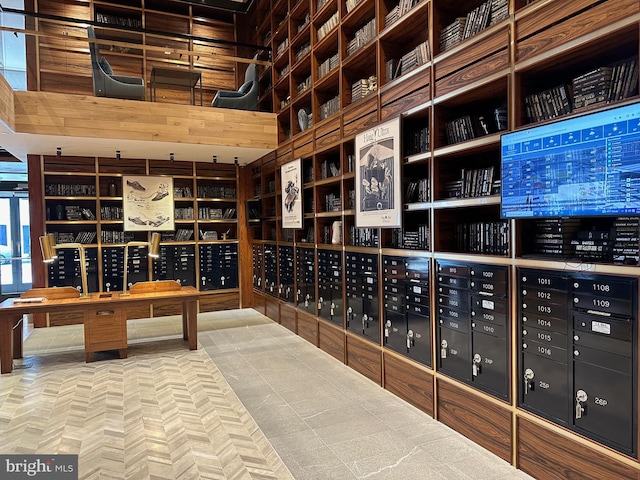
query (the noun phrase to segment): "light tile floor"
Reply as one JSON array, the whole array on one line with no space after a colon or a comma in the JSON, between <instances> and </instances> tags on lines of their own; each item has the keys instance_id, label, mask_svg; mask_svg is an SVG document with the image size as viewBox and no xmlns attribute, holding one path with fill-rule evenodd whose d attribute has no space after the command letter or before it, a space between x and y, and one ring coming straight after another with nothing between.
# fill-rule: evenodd
<instances>
[{"instance_id":1,"label":"light tile floor","mask_svg":"<svg viewBox=\"0 0 640 480\"><path fill-rule=\"evenodd\" d=\"M214 323L214 329L199 332L200 342L297 480L314 480L391 479L396 480L447 479L455 480L526 479L532 478L395 396L283 327L250 309L227 324Z\"/></svg>"},{"instance_id":2,"label":"light tile floor","mask_svg":"<svg viewBox=\"0 0 640 480\"><path fill-rule=\"evenodd\" d=\"M524 480L530 477L367 379L278 324L252 310L235 310L199 315L199 341L268 440L297 480L341 480L368 479L419 480L423 479ZM82 326L49 328L48 335L35 335L25 345L26 351L52 353L80 349L83 341ZM148 341L181 337L180 317L128 321L129 342L133 344Z\"/></svg>"}]
</instances>

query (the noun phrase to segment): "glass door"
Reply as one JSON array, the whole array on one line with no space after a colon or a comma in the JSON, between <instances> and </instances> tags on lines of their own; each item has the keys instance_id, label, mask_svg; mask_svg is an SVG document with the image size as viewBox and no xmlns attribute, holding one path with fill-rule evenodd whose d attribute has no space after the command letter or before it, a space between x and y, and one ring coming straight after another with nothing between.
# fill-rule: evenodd
<instances>
[{"instance_id":1,"label":"glass door","mask_svg":"<svg viewBox=\"0 0 640 480\"><path fill-rule=\"evenodd\" d=\"M28 198L24 197L11 196L0 199L0 294L5 295L20 293L31 288L32 281L31 260L30 230Z\"/></svg>"}]
</instances>

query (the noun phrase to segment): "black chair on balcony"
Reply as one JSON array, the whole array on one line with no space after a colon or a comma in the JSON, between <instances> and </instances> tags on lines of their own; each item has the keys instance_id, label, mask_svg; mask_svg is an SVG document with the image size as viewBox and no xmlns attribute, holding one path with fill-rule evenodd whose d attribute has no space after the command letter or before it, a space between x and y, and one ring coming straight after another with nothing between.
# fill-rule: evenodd
<instances>
[{"instance_id":1,"label":"black chair on balcony","mask_svg":"<svg viewBox=\"0 0 640 480\"><path fill-rule=\"evenodd\" d=\"M142 78L115 75L108 62L105 58L100 55L97 43L89 42L91 57L94 96L103 97L138 100L145 100L146 87ZM88 37L91 40L95 40L95 33L92 27L87 27Z\"/></svg>"},{"instance_id":2,"label":"black chair on balcony","mask_svg":"<svg viewBox=\"0 0 640 480\"><path fill-rule=\"evenodd\" d=\"M258 98L258 64L253 63L248 65L245 74L244 83L237 91L219 90L212 102L212 107L236 109L253 111L257 110ZM254 58L257 59L257 54Z\"/></svg>"}]
</instances>

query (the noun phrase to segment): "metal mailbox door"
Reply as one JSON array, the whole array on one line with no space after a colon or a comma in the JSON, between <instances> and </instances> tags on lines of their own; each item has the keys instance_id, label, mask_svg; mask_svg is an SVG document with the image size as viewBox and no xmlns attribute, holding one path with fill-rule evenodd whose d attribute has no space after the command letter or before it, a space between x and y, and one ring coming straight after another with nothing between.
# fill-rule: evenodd
<instances>
[{"instance_id":1,"label":"metal mailbox door","mask_svg":"<svg viewBox=\"0 0 640 480\"><path fill-rule=\"evenodd\" d=\"M575 409L573 422L576 430L587 432L588 436L597 438L604 443L624 451L629 454L634 453L634 422L638 421L631 415L634 411L632 387L633 383L631 375L605 368L581 361L574 361L574 399Z\"/></svg>"},{"instance_id":2,"label":"metal mailbox door","mask_svg":"<svg viewBox=\"0 0 640 480\"><path fill-rule=\"evenodd\" d=\"M439 330L439 344L437 349L439 369L443 372L448 373L457 378L469 382L471 373L471 358L469 350L469 335L463 332L441 327Z\"/></svg>"},{"instance_id":3,"label":"metal mailbox door","mask_svg":"<svg viewBox=\"0 0 640 480\"><path fill-rule=\"evenodd\" d=\"M485 327L497 329L502 328L489 324L484 324L481 322L477 322L472 333L472 381L481 388L504 399L509 398L509 383L508 342L506 336L497 336L490 334L481 333L481 330L474 329Z\"/></svg>"},{"instance_id":4,"label":"metal mailbox door","mask_svg":"<svg viewBox=\"0 0 640 480\"><path fill-rule=\"evenodd\" d=\"M407 354L406 341L405 341L407 333L407 322L404 314L401 314L385 310L385 318L383 328L384 345L389 348L399 353Z\"/></svg>"},{"instance_id":5,"label":"metal mailbox door","mask_svg":"<svg viewBox=\"0 0 640 480\"><path fill-rule=\"evenodd\" d=\"M419 305L410 305L407 309L407 332L405 344L405 349L408 349L408 356L427 366L431 366L431 340L430 325L429 308Z\"/></svg>"},{"instance_id":6,"label":"metal mailbox door","mask_svg":"<svg viewBox=\"0 0 640 480\"><path fill-rule=\"evenodd\" d=\"M568 381L569 373L567 364L558 362L529 353L524 353L522 362L521 395L522 401L521 405L532 411L563 425L569 425L569 410L570 402L568 388Z\"/></svg>"}]
</instances>

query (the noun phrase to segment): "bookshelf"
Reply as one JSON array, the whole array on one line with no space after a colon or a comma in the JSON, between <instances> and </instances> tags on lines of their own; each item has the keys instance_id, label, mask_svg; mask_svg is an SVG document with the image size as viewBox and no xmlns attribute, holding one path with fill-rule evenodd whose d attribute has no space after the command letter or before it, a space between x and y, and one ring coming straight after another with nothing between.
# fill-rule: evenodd
<instances>
[{"instance_id":1,"label":"bookshelf","mask_svg":"<svg viewBox=\"0 0 640 480\"><path fill-rule=\"evenodd\" d=\"M173 279L183 284L197 287L201 293L200 312L240 305L240 292L238 252L238 219L244 217L244 209L238 213L237 167L233 165L216 165L200 162L175 162L156 160L55 156L40 156L42 188L45 194L39 209L43 213L45 232L54 234L57 243L77 242L85 245L88 259L89 292L122 291L124 246L129 241L145 242L150 240L151 231L124 231L122 175L149 175L172 176L174 184L174 204L175 230L161 232L162 237L160 257L157 261L148 261L145 247L131 247L129 254L128 277L131 282L151 280ZM73 251L67 250L61 260L49 267L47 286L80 286L80 277ZM225 296L222 305L215 304L219 295ZM148 316L154 312L138 312L131 315ZM166 308L155 314L168 314Z\"/></svg>"},{"instance_id":2,"label":"bookshelf","mask_svg":"<svg viewBox=\"0 0 640 480\"><path fill-rule=\"evenodd\" d=\"M153 67L181 67L199 70L202 75L203 96L213 98L218 89L235 89L238 82L235 62L220 57L241 55L232 44L212 43L204 39L217 39L234 43L236 21L233 14L212 10L198 5L166 0L129 0L118 2L99 0L59 2L52 0L33 0L33 10L43 14L74 19L78 21L93 21L100 52L118 75L142 77L148 84ZM39 68L31 71L28 77L28 86L30 90L91 95L93 91L88 43L80 39L87 37L86 26L54 18L39 18L33 27L40 32L28 46L30 53L38 58ZM155 101L187 105L190 100L188 92L172 89L162 89Z\"/></svg>"},{"instance_id":3,"label":"bookshelf","mask_svg":"<svg viewBox=\"0 0 640 480\"><path fill-rule=\"evenodd\" d=\"M576 402L564 402L568 420L560 421L548 406L530 408L524 389L524 363L538 361L523 350L522 294L518 286L526 269L570 280L584 276L597 283L624 282L629 318L637 318L637 252L626 259L594 255L586 246L585 233L621 229L634 239L628 218L579 219L567 230L566 247L576 262L561 257L531 257L545 245L538 234L548 228L533 220L503 220L500 210L500 134L615 104L638 101L638 5L630 1L581 2L537 1L426 0L406 3L386 0L337 3L305 1L291 5L290 11L311 11L311 87L297 93L296 67L287 93L284 82L273 100L291 95L294 109L281 117L285 127L276 156L274 178L281 164L302 157L304 174L304 228L290 236L281 231L277 214L270 223L269 249L277 258L278 246L294 247L296 259L296 289L316 295L315 310L299 301L292 312L288 301L264 298L264 289L254 289L257 307L332 356L535 477L625 478L639 475L637 428L624 429L624 438L569 416ZM402 125L403 229L355 229L355 212L348 201L356 183L353 171L354 137L361 131L398 116ZM369 256L376 263L378 324L371 335L353 326L354 313L363 314L362 289L355 276ZM637 385L621 368L627 387L618 393L634 426L638 413ZM311 98L314 140L307 141L308 132L294 128L296 110L308 106ZM348 47L375 15L375 34L358 45ZM362 79L376 76L376 89L362 97ZM316 271L310 279L303 267L315 253ZM560 84L564 86L570 111L561 112ZM575 335L570 321L564 321L562 335L569 339ZM637 336L632 336L633 352L627 357L637 366ZM340 243L331 243L332 228L342 227ZM256 12L268 9L269 0L257 1ZM417 287L418 293L408 302L406 287ZM419 332L422 341L407 339L408 331ZM566 398L574 400L573 385L566 384ZM563 360L570 371L575 360L569 355ZM606 85L613 94L602 99ZM253 264L260 277L259 256ZM408 270L419 275L411 283ZM623 237L618 254L628 245ZM461 285L444 285L448 278ZM329 175L331 163L340 167ZM452 292L461 295L463 308ZM575 293L567 292L567 305ZM576 345L564 345L568 353ZM269 202L270 193L259 197ZM331 275L339 267L344 273Z\"/></svg>"}]
</instances>

